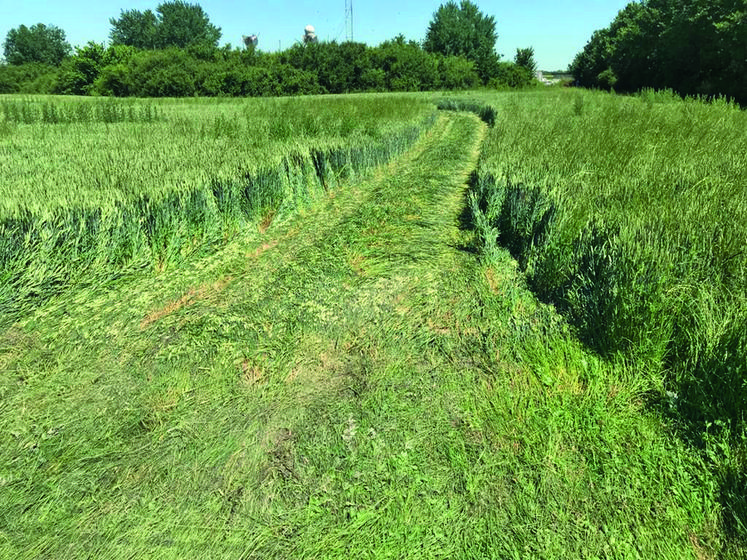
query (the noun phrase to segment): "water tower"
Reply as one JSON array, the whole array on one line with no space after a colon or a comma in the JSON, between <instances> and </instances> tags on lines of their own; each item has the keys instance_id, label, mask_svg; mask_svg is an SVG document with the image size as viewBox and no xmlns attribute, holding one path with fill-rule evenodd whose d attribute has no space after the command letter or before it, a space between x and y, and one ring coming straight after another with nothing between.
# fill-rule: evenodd
<instances>
[{"instance_id":1,"label":"water tower","mask_svg":"<svg viewBox=\"0 0 747 560\"><path fill-rule=\"evenodd\" d=\"M243 36L243 42L247 48L256 48L258 44L258 36L255 34L253 34L249 36Z\"/></svg>"},{"instance_id":2,"label":"water tower","mask_svg":"<svg viewBox=\"0 0 747 560\"><path fill-rule=\"evenodd\" d=\"M304 34L303 39L304 43L317 43L317 37L315 29L312 25L307 25L304 30Z\"/></svg>"}]
</instances>

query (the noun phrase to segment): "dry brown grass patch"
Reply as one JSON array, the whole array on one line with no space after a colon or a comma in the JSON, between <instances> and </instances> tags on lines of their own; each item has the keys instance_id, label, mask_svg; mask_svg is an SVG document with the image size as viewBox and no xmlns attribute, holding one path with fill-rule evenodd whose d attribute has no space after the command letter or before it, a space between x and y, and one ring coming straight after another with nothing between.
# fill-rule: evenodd
<instances>
[{"instance_id":1,"label":"dry brown grass patch","mask_svg":"<svg viewBox=\"0 0 747 560\"><path fill-rule=\"evenodd\" d=\"M275 216L275 211L273 210L266 214L258 224L258 229L259 233L264 234L270 226Z\"/></svg>"},{"instance_id":2,"label":"dry brown grass patch","mask_svg":"<svg viewBox=\"0 0 747 560\"><path fill-rule=\"evenodd\" d=\"M359 276L365 277L367 274L365 269L362 265L366 259L361 255L357 254L348 259L349 264L353 271Z\"/></svg>"},{"instance_id":3,"label":"dry brown grass patch","mask_svg":"<svg viewBox=\"0 0 747 560\"><path fill-rule=\"evenodd\" d=\"M268 250L275 248L279 244L278 240L274 240L263 244L255 249L251 254L251 258L258 258L262 254Z\"/></svg>"},{"instance_id":4,"label":"dry brown grass patch","mask_svg":"<svg viewBox=\"0 0 747 560\"><path fill-rule=\"evenodd\" d=\"M495 294L499 294L498 285L498 280L496 276L495 270L491 267L490 267L485 270L485 276L489 286L491 292Z\"/></svg>"},{"instance_id":5,"label":"dry brown grass patch","mask_svg":"<svg viewBox=\"0 0 747 560\"><path fill-rule=\"evenodd\" d=\"M164 306L150 313L143 318L140 324L141 331L161 319L174 313L179 310L196 302L205 299L211 295L222 291L231 281L232 277L225 277L214 282L202 285L197 288L191 288L182 296L178 299L168 303Z\"/></svg>"},{"instance_id":6,"label":"dry brown grass patch","mask_svg":"<svg viewBox=\"0 0 747 560\"><path fill-rule=\"evenodd\" d=\"M244 359L240 365L241 374L244 382L249 385L253 385L258 383L265 379L265 373L263 368L257 364L253 363L249 359Z\"/></svg>"},{"instance_id":7,"label":"dry brown grass patch","mask_svg":"<svg viewBox=\"0 0 747 560\"><path fill-rule=\"evenodd\" d=\"M13 325L0 336L0 366L5 366L6 363L10 361L12 356L23 353L31 349L34 345L35 340L29 335L15 325Z\"/></svg>"},{"instance_id":8,"label":"dry brown grass patch","mask_svg":"<svg viewBox=\"0 0 747 560\"><path fill-rule=\"evenodd\" d=\"M284 479L298 478L295 469L295 464L294 435L291 429L286 427L282 427L268 434L264 443L268 460L268 463L262 473L261 478L263 480L279 478Z\"/></svg>"},{"instance_id":9,"label":"dry brown grass patch","mask_svg":"<svg viewBox=\"0 0 747 560\"><path fill-rule=\"evenodd\" d=\"M441 320L437 321L431 318L427 319L426 323L429 329L433 332L444 335L451 333L451 327L446 323L449 323L451 318L448 312Z\"/></svg>"},{"instance_id":10,"label":"dry brown grass patch","mask_svg":"<svg viewBox=\"0 0 747 560\"><path fill-rule=\"evenodd\" d=\"M692 531L689 535L689 540L693 548L694 553L697 560L711 560L715 557L707 551L706 551L700 543L698 537Z\"/></svg>"}]
</instances>

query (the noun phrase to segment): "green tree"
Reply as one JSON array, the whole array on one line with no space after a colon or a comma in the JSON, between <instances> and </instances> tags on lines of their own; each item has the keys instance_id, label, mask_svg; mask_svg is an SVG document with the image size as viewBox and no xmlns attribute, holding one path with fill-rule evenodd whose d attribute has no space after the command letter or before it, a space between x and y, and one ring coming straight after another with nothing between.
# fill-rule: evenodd
<instances>
[{"instance_id":1,"label":"green tree","mask_svg":"<svg viewBox=\"0 0 747 560\"><path fill-rule=\"evenodd\" d=\"M497 67L498 57L495 51L497 36L494 17L482 14L476 5L468 0L464 0L458 5L452 0L445 4L441 5L435 13L429 25L423 47L427 52L443 54L445 56L462 56L475 62L480 78L486 83L494 74Z\"/></svg>"},{"instance_id":2,"label":"green tree","mask_svg":"<svg viewBox=\"0 0 747 560\"><path fill-rule=\"evenodd\" d=\"M431 90L439 86L440 78L438 70L438 61L437 57L423 50L416 41L408 41L400 34L392 40L383 42L373 53L372 62L378 67L382 68L385 72L387 88L393 91L424 91Z\"/></svg>"},{"instance_id":3,"label":"green tree","mask_svg":"<svg viewBox=\"0 0 747 560\"><path fill-rule=\"evenodd\" d=\"M339 44L335 41L304 44L298 43L280 55L281 62L289 64L296 68L316 73L318 77L319 84L329 93L345 93L365 90L362 77L371 67L371 62L366 45L361 43L347 42Z\"/></svg>"},{"instance_id":4,"label":"green tree","mask_svg":"<svg viewBox=\"0 0 747 560\"><path fill-rule=\"evenodd\" d=\"M715 77L716 87L719 91L736 99L740 99L742 103L747 103L747 6L742 10L736 10L724 16L720 22L714 26L717 34L716 42L724 56L721 60L722 66L721 72Z\"/></svg>"},{"instance_id":5,"label":"green tree","mask_svg":"<svg viewBox=\"0 0 747 560\"><path fill-rule=\"evenodd\" d=\"M599 87L598 82L598 76L609 69L611 60L612 53L610 33L608 29L596 30L587 44L582 51L577 54L569 68L574 77L576 84L582 87L592 88Z\"/></svg>"},{"instance_id":6,"label":"green tree","mask_svg":"<svg viewBox=\"0 0 747 560\"><path fill-rule=\"evenodd\" d=\"M118 19L111 18L110 23L112 27L110 33L111 45L122 45L134 47L142 49L151 49L156 47L156 36L158 21L154 13L150 9L143 12L136 10L123 10Z\"/></svg>"},{"instance_id":7,"label":"green tree","mask_svg":"<svg viewBox=\"0 0 747 560\"><path fill-rule=\"evenodd\" d=\"M198 4L190 4L182 0L171 0L158 5L155 15L150 9L143 12L136 10L123 10L118 19L110 19L111 26L110 37L113 45L125 45L143 49L166 48L175 47L184 48L196 45L205 45L216 48L221 35L221 29L210 23L208 16Z\"/></svg>"},{"instance_id":8,"label":"green tree","mask_svg":"<svg viewBox=\"0 0 747 560\"><path fill-rule=\"evenodd\" d=\"M129 60L130 75L129 86L129 94L141 97L179 97L194 96L196 89L197 61L184 49L171 48L157 51L142 51ZM107 72L106 79L115 78L125 81L125 76L112 76Z\"/></svg>"},{"instance_id":9,"label":"green tree","mask_svg":"<svg viewBox=\"0 0 747 560\"><path fill-rule=\"evenodd\" d=\"M527 48L518 48L515 57L515 64L527 70L532 76L537 72L537 65L534 56L534 50L532 46Z\"/></svg>"},{"instance_id":10,"label":"green tree","mask_svg":"<svg viewBox=\"0 0 747 560\"><path fill-rule=\"evenodd\" d=\"M71 52L70 44L66 41L65 32L61 29L53 25L45 25L40 23L29 27L23 25L9 31L4 42L4 55L7 62L12 65L18 65L28 63L42 63L52 65L59 65Z\"/></svg>"},{"instance_id":11,"label":"green tree","mask_svg":"<svg viewBox=\"0 0 747 560\"><path fill-rule=\"evenodd\" d=\"M128 65L123 63L116 63L104 67L95 82L94 86L96 92L102 95L124 97L131 95L134 90L132 72Z\"/></svg>"},{"instance_id":12,"label":"green tree","mask_svg":"<svg viewBox=\"0 0 747 560\"><path fill-rule=\"evenodd\" d=\"M177 47L186 47L191 45L200 44L210 45L216 47L221 36L221 29L211 24L207 15L198 4L189 4L181 0L175 0L160 4L157 9L158 15L158 21L156 37L156 43L158 48Z\"/></svg>"},{"instance_id":13,"label":"green tree","mask_svg":"<svg viewBox=\"0 0 747 560\"><path fill-rule=\"evenodd\" d=\"M453 56L439 57L439 64L440 84L442 88L449 89L469 89L477 86L480 80L475 68L475 63L463 57Z\"/></svg>"},{"instance_id":14,"label":"green tree","mask_svg":"<svg viewBox=\"0 0 747 560\"><path fill-rule=\"evenodd\" d=\"M506 61L501 61L498 64L494 78L491 79L488 85L499 89L508 88L522 88L531 85L534 77L527 69L514 63Z\"/></svg>"},{"instance_id":15,"label":"green tree","mask_svg":"<svg viewBox=\"0 0 747 560\"><path fill-rule=\"evenodd\" d=\"M620 91L633 91L646 87L661 89L670 88L684 95L726 95L742 103L747 103L747 3L743 0L648 0L644 2L631 2L620 12L607 28L595 32L583 50L576 57L571 67L577 84L586 87L614 88Z\"/></svg>"},{"instance_id":16,"label":"green tree","mask_svg":"<svg viewBox=\"0 0 747 560\"><path fill-rule=\"evenodd\" d=\"M609 67L598 75L599 86L604 89L613 88L630 91L653 85L662 76L652 64L658 55L657 39L662 22L660 14L653 10L648 9L641 4L633 2L620 11L610 27L609 32L611 39L608 51L608 59Z\"/></svg>"},{"instance_id":17,"label":"green tree","mask_svg":"<svg viewBox=\"0 0 747 560\"><path fill-rule=\"evenodd\" d=\"M41 63L30 63L22 65L12 65L0 64L0 94L11 93L41 93L46 94L51 93L55 88L59 68Z\"/></svg>"},{"instance_id":18,"label":"green tree","mask_svg":"<svg viewBox=\"0 0 747 560\"><path fill-rule=\"evenodd\" d=\"M87 95L91 93L94 82L98 77L103 66L106 53L105 47L101 44L91 41L87 45L75 48L75 54L64 62L61 67L57 85L56 93L76 95Z\"/></svg>"}]
</instances>

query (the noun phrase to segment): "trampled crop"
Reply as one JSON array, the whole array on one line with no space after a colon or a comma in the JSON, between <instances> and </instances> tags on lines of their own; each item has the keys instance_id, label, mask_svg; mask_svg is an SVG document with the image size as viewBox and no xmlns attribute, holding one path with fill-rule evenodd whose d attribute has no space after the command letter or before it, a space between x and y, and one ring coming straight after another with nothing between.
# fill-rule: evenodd
<instances>
[{"instance_id":1,"label":"trampled crop","mask_svg":"<svg viewBox=\"0 0 747 560\"><path fill-rule=\"evenodd\" d=\"M436 115L430 96L356 96L295 99L125 101L11 97L0 100L1 240L0 273L0 497L0 557L135 556L237 558L350 557L743 558L747 548L744 401L745 291L744 114L728 104L681 101L660 93L633 98L552 89L518 93L487 92L447 97ZM370 174L365 170L391 158L390 164Z\"/></svg>"}]
</instances>

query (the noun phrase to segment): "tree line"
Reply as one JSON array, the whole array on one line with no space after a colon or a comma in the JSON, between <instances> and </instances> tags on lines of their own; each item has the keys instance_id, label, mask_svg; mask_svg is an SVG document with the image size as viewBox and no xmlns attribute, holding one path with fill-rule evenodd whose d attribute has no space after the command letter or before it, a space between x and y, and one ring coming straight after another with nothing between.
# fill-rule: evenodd
<instances>
[{"instance_id":1,"label":"tree line","mask_svg":"<svg viewBox=\"0 0 747 560\"><path fill-rule=\"evenodd\" d=\"M747 103L747 2L740 0L645 0L630 3L620 11L609 27L596 31L584 48L575 58L570 69L578 86L630 92L644 88L671 89L681 94L706 97L727 96L742 104Z\"/></svg>"},{"instance_id":2,"label":"tree line","mask_svg":"<svg viewBox=\"0 0 747 560\"><path fill-rule=\"evenodd\" d=\"M419 91L439 89L466 89L480 86L501 87L522 87L533 83L535 66L532 49L518 49L515 62L503 61L495 51L497 36L494 17L485 15L469 0L447 2L435 12L423 43L406 40L401 34L375 47L353 42L298 43L281 52L266 53L252 47L238 48L217 45L222 34L199 5L173 0L160 3L155 11L123 10L118 18L112 18L108 46L94 41L72 50L60 28L39 24L10 30L4 44L5 64L0 65L0 93L42 93L149 97L212 96L264 96L382 91Z\"/></svg>"}]
</instances>

